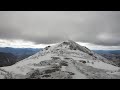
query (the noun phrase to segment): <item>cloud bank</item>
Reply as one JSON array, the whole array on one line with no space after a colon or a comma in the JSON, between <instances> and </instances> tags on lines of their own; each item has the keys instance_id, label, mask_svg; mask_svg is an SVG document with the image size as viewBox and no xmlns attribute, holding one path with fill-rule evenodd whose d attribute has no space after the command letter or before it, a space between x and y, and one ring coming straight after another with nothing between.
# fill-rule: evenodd
<instances>
[{"instance_id":1,"label":"cloud bank","mask_svg":"<svg viewBox=\"0 0 120 90\"><path fill-rule=\"evenodd\" d=\"M17 39L34 42L34 43L39 44L47 44L58 43L58 42L70 39L75 41L78 42L90 43L95 45L110 46L120 46L120 38L119 40L120 32L120 12L118 11L1 11L0 14L0 39L13 40L17 40Z\"/></svg>"}]
</instances>

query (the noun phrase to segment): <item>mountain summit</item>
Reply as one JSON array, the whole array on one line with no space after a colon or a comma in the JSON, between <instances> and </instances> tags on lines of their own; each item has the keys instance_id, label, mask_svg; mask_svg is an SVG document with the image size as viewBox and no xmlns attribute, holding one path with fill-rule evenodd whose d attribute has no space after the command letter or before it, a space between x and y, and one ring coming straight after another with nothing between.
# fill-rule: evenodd
<instances>
[{"instance_id":1,"label":"mountain summit","mask_svg":"<svg viewBox=\"0 0 120 90\"><path fill-rule=\"evenodd\" d=\"M17 78L28 79L103 79L120 78L120 75L117 74L120 72L120 68L115 66L111 65L109 61L103 57L97 54L90 50L86 47L82 46L71 40L67 40L67 41L62 42L52 46L49 46L45 48L41 51L33 55L28 58L24 59L24 60L19 62L12 66L0 68L0 73L1 73L0 77L2 78L19 79Z\"/></svg>"},{"instance_id":2,"label":"mountain summit","mask_svg":"<svg viewBox=\"0 0 120 90\"><path fill-rule=\"evenodd\" d=\"M102 61L106 60L107 60L107 59L97 54L86 47L84 46L82 46L71 40L68 40L64 41L53 46L48 46L45 48L44 48L43 52L38 53L40 54L39 55L41 54L42 56L42 53L45 53L43 54L48 53L52 53L62 55L67 54L65 55L69 54L68 55L77 53L79 56L79 57L94 60L104 60Z\"/></svg>"},{"instance_id":3,"label":"mountain summit","mask_svg":"<svg viewBox=\"0 0 120 90\"><path fill-rule=\"evenodd\" d=\"M77 50L82 51L89 54L93 54L90 52L92 51L87 48L88 47L81 46L75 42L71 40L67 40L69 41L65 41L58 46L69 46L69 49L72 50Z\"/></svg>"},{"instance_id":4,"label":"mountain summit","mask_svg":"<svg viewBox=\"0 0 120 90\"><path fill-rule=\"evenodd\" d=\"M69 40L59 43L51 48L54 50L64 50L62 49L67 50L78 50L89 54L93 54L90 52L93 52L86 47L82 46L71 40ZM49 45L48 47L44 48L47 50L50 48L51 49Z\"/></svg>"}]
</instances>

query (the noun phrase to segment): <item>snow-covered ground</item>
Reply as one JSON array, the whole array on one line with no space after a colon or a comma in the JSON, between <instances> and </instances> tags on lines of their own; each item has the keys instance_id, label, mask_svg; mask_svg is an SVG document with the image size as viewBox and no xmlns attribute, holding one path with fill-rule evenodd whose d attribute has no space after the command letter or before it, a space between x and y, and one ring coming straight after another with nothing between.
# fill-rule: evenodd
<instances>
[{"instance_id":1,"label":"snow-covered ground","mask_svg":"<svg viewBox=\"0 0 120 90\"><path fill-rule=\"evenodd\" d=\"M99 61L101 62L96 61L92 63L88 63L86 64L95 68L101 69L114 71L118 71L120 68L106 63Z\"/></svg>"},{"instance_id":2,"label":"snow-covered ground","mask_svg":"<svg viewBox=\"0 0 120 90\"><path fill-rule=\"evenodd\" d=\"M97 78L119 78L120 80L120 76L119 72L120 68L112 65L108 63L102 62L104 61L108 61L105 58L91 51L85 47L81 46L76 43L72 41L66 41L64 42L56 44L58 45L54 45L51 47L47 47L41 52L39 52L34 55L27 58L26 59L19 62L14 65L6 67L4 67L0 68L0 69L4 70L4 71L0 71L2 74L5 71L10 73L11 74L16 74L22 75L26 77L27 77L26 75L30 72L34 71L35 70L40 70L40 73L43 73L44 69L48 69L49 72L51 74L47 75L45 73L46 78L70 78L72 77L74 79L82 79ZM40 65L40 62L44 62L43 66ZM2 78L5 76L1 74L0 73L0 77ZM72 75L69 73L73 73ZM52 68L53 66L55 67L53 68ZM49 70L50 68L52 69L50 70ZM73 63L75 62L76 64ZM67 65L65 64L68 63ZM59 71L54 71L57 70ZM62 65L61 63L62 61ZM57 65L55 66L53 65ZM109 72L109 76L108 74ZM64 61L66 62L63 62ZM113 73L110 73L111 72ZM40 77L41 79L41 76Z\"/></svg>"}]
</instances>

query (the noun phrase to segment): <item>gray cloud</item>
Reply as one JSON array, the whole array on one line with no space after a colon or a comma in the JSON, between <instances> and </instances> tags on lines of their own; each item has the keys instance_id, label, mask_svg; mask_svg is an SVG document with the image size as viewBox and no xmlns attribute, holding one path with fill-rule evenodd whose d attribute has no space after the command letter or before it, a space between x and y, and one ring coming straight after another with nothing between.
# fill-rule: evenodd
<instances>
[{"instance_id":1,"label":"gray cloud","mask_svg":"<svg viewBox=\"0 0 120 90\"><path fill-rule=\"evenodd\" d=\"M37 11L39 12L28 12L30 11L18 12L13 11L5 12L1 11L0 14L0 39L20 39L25 40L32 41L38 44L42 43L47 44L56 43L64 40L71 39L80 42L84 42L91 43L99 45L110 46L119 46L120 44L120 38L119 40L120 32L120 12L118 11L111 12L109 11L100 12L102 11L95 12L91 11L85 12L87 11L82 12L82 11L61 12L53 11L52 13L51 11L47 12Z\"/></svg>"}]
</instances>

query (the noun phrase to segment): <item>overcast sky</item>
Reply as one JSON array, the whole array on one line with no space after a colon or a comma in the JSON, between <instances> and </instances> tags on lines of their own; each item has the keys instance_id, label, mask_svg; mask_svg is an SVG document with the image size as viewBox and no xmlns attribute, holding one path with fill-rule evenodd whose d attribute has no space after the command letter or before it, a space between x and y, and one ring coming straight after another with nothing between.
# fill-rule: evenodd
<instances>
[{"instance_id":1,"label":"overcast sky","mask_svg":"<svg viewBox=\"0 0 120 90\"><path fill-rule=\"evenodd\" d=\"M3 47L8 47L6 46L15 47L44 47L49 44L52 44L60 42L68 39L73 40L81 44L86 46L91 49L120 49L120 37L119 39L120 33L120 11L68 11L19 11L0 11L0 46Z\"/></svg>"}]
</instances>

